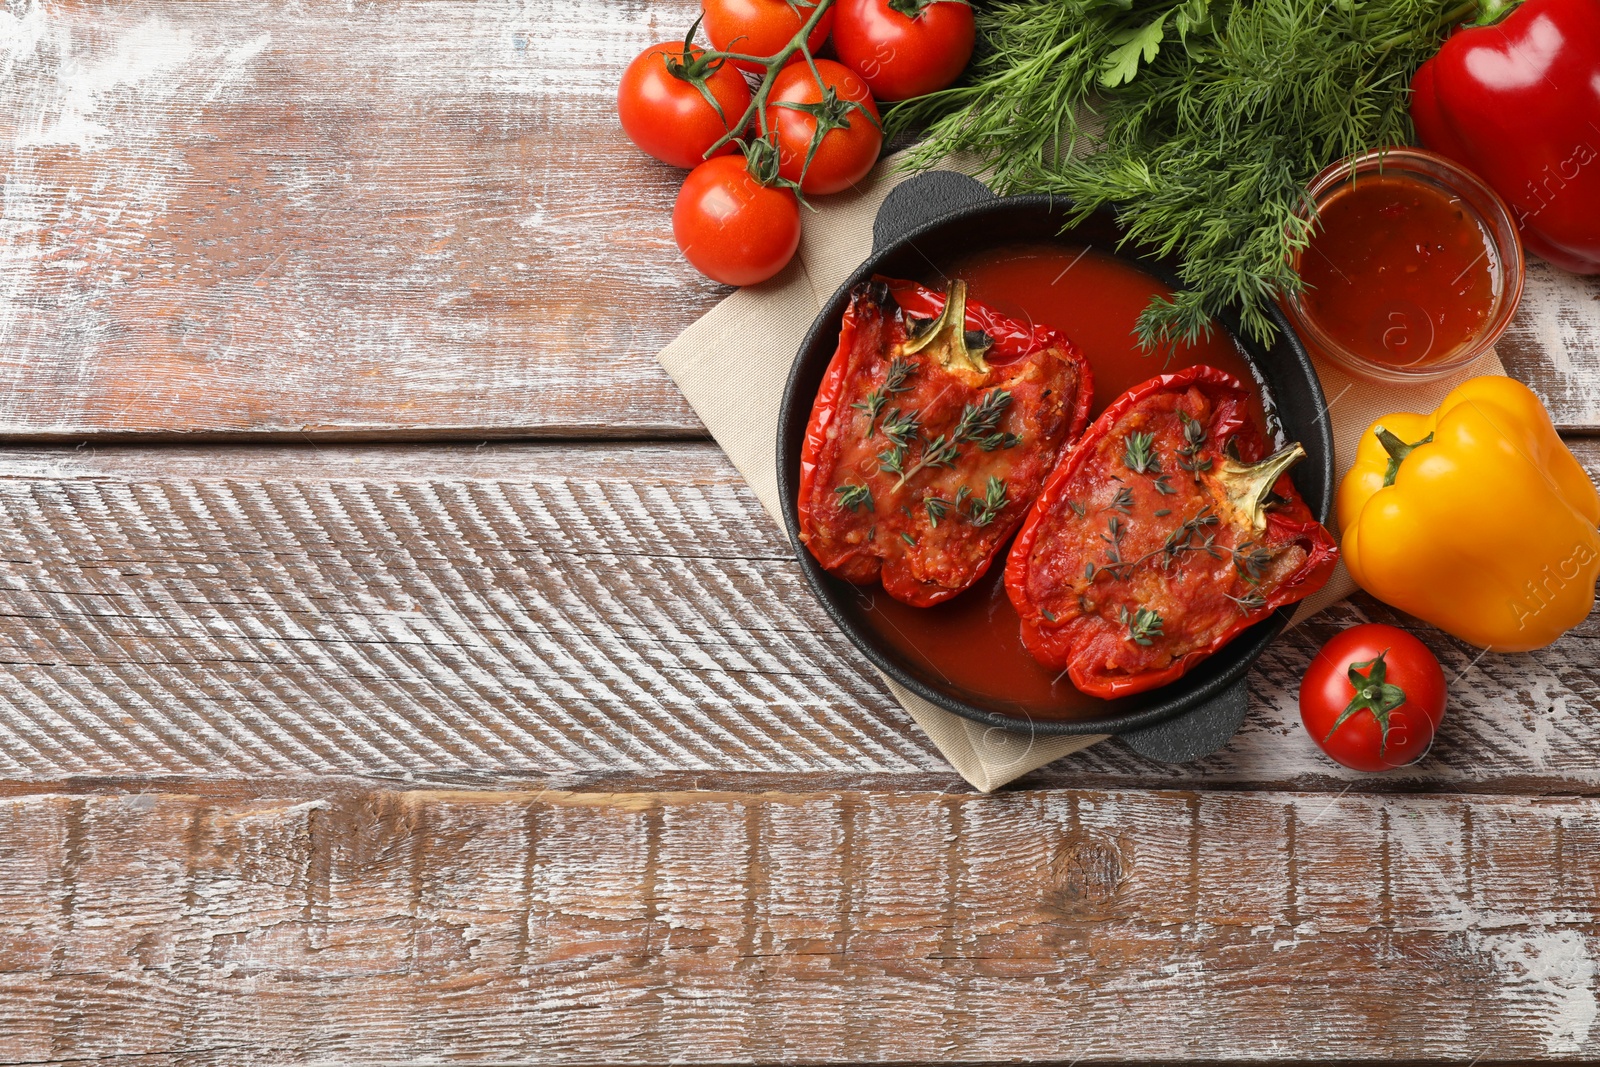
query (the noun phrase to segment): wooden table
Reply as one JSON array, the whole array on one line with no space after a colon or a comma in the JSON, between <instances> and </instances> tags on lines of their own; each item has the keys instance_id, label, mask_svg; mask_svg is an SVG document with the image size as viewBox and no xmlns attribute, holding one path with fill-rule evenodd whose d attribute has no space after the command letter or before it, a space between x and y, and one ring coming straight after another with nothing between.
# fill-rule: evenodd
<instances>
[{"instance_id":1,"label":"wooden table","mask_svg":"<svg viewBox=\"0 0 1600 1067\"><path fill-rule=\"evenodd\" d=\"M0 247L0 925L0 1063L609 1062L1412 1060L1475 1063L1600 1055L1595 973L1600 951L1600 629L1593 620L1539 654L1486 655L1423 629L1456 681L1444 733L1424 764L1380 778L1348 775L1317 755L1297 722L1295 684L1316 645L1345 624L1393 615L1367 598L1337 608L1276 643L1254 672L1248 725L1228 749L1189 767L1154 764L1108 742L988 797L966 789L807 595L789 549L653 360L656 350L725 294L679 260L667 225L676 176L630 149L612 117L617 71L644 44L680 33L693 14L686 0L43 2L19 0L0 12L0 106L5 179ZM1600 284L1535 267L1504 357L1546 400L1590 470L1599 469Z\"/></svg>"}]
</instances>

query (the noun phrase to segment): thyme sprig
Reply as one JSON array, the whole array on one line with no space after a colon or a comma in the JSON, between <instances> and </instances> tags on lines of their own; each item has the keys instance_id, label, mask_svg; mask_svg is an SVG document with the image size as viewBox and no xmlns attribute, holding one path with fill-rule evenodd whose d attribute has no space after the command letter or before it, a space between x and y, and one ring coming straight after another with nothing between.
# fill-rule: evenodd
<instances>
[{"instance_id":1,"label":"thyme sprig","mask_svg":"<svg viewBox=\"0 0 1600 1067\"><path fill-rule=\"evenodd\" d=\"M1181 410L1179 414L1186 443L1184 447L1177 449L1177 462L1180 468L1193 474L1195 482L1199 482L1201 473L1211 470L1214 464L1210 457L1202 456L1201 452L1207 442L1206 425Z\"/></svg>"},{"instance_id":2,"label":"thyme sprig","mask_svg":"<svg viewBox=\"0 0 1600 1067\"><path fill-rule=\"evenodd\" d=\"M907 477L904 465L908 449L905 444L893 444L878 453L879 471L899 476L900 480L896 487L903 484Z\"/></svg>"},{"instance_id":3,"label":"thyme sprig","mask_svg":"<svg viewBox=\"0 0 1600 1067\"><path fill-rule=\"evenodd\" d=\"M1129 639L1142 646L1151 646L1155 637L1164 636L1162 616L1150 609L1141 607L1130 613L1124 605L1119 611L1119 622L1127 628Z\"/></svg>"},{"instance_id":4,"label":"thyme sprig","mask_svg":"<svg viewBox=\"0 0 1600 1067\"><path fill-rule=\"evenodd\" d=\"M1128 435L1125 441L1124 464L1133 473L1159 473L1160 465L1154 449L1155 438L1153 433L1137 432Z\"/></svg>"},{"instance_id":5,"label":"thyme sprig","mask_svg":"<svg viewBox=\"0 0 1600 1067\"><path fill-rule=\"evenodd\" d=\"M916 365L913 361L898 357L891 359L883 385L868 392L863 399L851 405L854 409L861 410L869 419L866 437L870 440L873 435L877 418L892 395L908 391L911 387L907 382Z\"/></svg>"},{"instance_id":6,"label":"thyme sprig","mask_svg":"<svg viewBox=\"0 0 1600 1067\"><path fill-rule=\"evenodd\" d=\"M875 505L869 487L863 484L845 484L836 487L834 491L837 495L840 506L846 508L854 513L859 513L863 507L869 511L875 511Z\"/></svg>"},{"instance_id":7,"label":"thyme sprig","mask_svg":"<svg viewBox=\"0 0 1600 1067\"><path fill-rule=\"evenodd\" d=\"M987 480L984 498L980 502L974 497L970 502L966 517L975 527L982 528L991 524L1008 503L1007 485L1003 480L991 474Z\"/></svg>"},{"instance_id":8,"label":"thyme sprig","mask_svg":"<svg viewBox=\"0 0 1600 1067\"><path fill-rule=\"evenodd\" d=\"M1109 545L1103 564L1096 568L1092 563L1085 577L1092 582L1101 573L1107 574L1115 581L1125 581L1139 566L1152 559L1159 559L1162 569L1170 569L1186 552L1204 552L1215 560L1225 559L1229 550L1215 543L1216 534L1203 532L1220 524L1220 518L1209 504L1170 531L1161 545L1130 560L1124 559L1121 554L1122 541L1127 531L1127 523L1114 515L1108 520L1107 531L1098 537Z\"/></svg>"},{"instance_id":9,"label":"thyme sprig","mask_svg":"<svg viewBox=\"0 0 1600 1067\"><path fill-rule=\"evenodd\" d=\"M881 429L884 434L894 445L906 447L921 434L919 411L915 409L903 412L898 407L890 411L881 424Z\"/></svg>"},{"instance_id":10,"label":"thyme sprig","mask_svg":"<svg viewBox=\"0 0 1600 1067\"><path fill-rule=\"evenodd\" d=\"M1016 434L999 432L997 428L1000 420L1012 402L1012 395L1006 390L997 388L986 393L975 403L970 402L965 405L952 435L955 442L974 442L982 451L990 452L1000 448L1011 448L1021 441Z\"/></svg>"},{"instance_id":11,"label":"thyme sprig","mask_svg":"<svg viewBox=\"0 0 1600 1067\"><path fill-rule=\"evenodd\" d=\"M1267 603L1266 597L1258 591L1252 590L1243 595L1238 597L1228 594L1223 594L1237 604L1242 614L1249 614L1265 607Z\"/></svg>"},{"instance_id":12,"label":"thyme sprig","mask_svg":"<svg viewBox=\"0 0 1600 1067\"><path fill-rule=\"evenodd\" d=\"M908 469L897 469L881 468L900 476L895 488L899 488L923 469L944 468L954 468L959 457L959 448L956 442L945 435L941 434L925 442L922 453L916 463ZM903 462L904 446L898 446L900 450L900 457Z\"/></svg>"},{"instance_id":13,"label":"thyme sprig","mask_svg":"<svg viewBox=\"0 0 1600 1067\"><path fill-rule=\"evenodd\" d=\"M1220 518L1208 504L1198 513L1170 532L1163 545L1140 559L1160 556L1162 569L1170 569L1185 552L1202 551L1214 559L1224 559L1223 551L1215 546L1215 534L1202 534L1205 529L1220 524Z\"/></svg>"},{"instance_id":14,"label":"thyme sprig","mask_svg":"<svg viewBox=\"0 0 1600 1067\"><path fill-rule=\"evenodd\" d=\"M1271 563L1275 555L1266 547L1247 540L1233 549L1232 553L1237 571L1246 582L1252 585L1259 584L1264 577L1266 569Z\"/></svg>"}]
</instances>

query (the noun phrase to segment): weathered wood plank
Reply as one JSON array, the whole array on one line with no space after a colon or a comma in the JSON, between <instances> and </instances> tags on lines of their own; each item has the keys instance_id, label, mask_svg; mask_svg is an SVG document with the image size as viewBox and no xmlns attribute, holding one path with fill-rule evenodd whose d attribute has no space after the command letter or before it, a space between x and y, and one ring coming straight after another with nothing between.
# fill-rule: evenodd
<instances>
[{"instance_id":1,"label":"weathered wood plank","mask_svg":"<svg viewBox=\"0 0 1600 1067\"><path fill-rule=\"evenodd\" d=\"M62 4L34 0L0 12L0 169L7 177L0 234L0 434L213 433L703 433L689 409L654 361L655 352L725 293L681 262L668 222L680 175L635 151L615 122L615 81L625 63L650 42L681 35L699 5L517 0L479 4L426 0L365 5L319 0L291 7L254 0Z\"/></svg>"},{"instance_id":2,"label":"weathered wood plank","mask_svg":"<svg viewBox=\"0 0 1600 1067\"><path fill-rule=\"evenodd\" d=\"M31 0L0 11L0 161L7 178L0 224L0 434L34 438L197 433L336 436L569 434L700 435L704 430L654 361L654 353L724 294L680 260L667 221L680 174L634 151L614 122L615 78L646 44L682 33L698 7L690 0L657 3L411 0L369 6L317 0L287 8L258 0L51 3ZM1600 427L1593 385L1600 375L1600 283L1533 270L1524 315L1505 342L1506 361L1550 401L1558 422L1575 429Z\"/></svg>"},{"instance_id":3,"label":"weathered wood plank","mask_svg":"<svg viewBox=\"0 0 1600 1067\"><path fill-rule=\"evenodd\" d=\"M1600 275L1583 277L1566 273L1533 259L1529 264L1523 303L1497 348L1510 374L1528 383L1543 397L1557 423L1564 429L1590 431L1600 426Z\"/></svg>"},{"instance_id":4,"label":"weathered wood plank","mask_svg":"<svg viewBox=\"0 0 1600 1067\"><path fill-rule=\"evenodd\" d=\"M631 772L681 775L684 782L736 784L743 773L833 773L844 783L884 776L950 775L947 766L809 596L785 540L712 445L670 445L17 450L0 453L0 776L372 774L450 781L501 775L592 777ZM1593 620L1552 648L1529 656L1486 655L1424 630L1455 679L1452 712L1434 753L1420 766L1377 780L1375 787L1591 792L1600 787L1599 628ZM1316 647L1340 627L1386 610L1367 599L1309 622L1273 646L1253 675L1253 715L1231 748L1190 768L1158 766L1110 743L1058 764L1032 783L1258 784L1339 790L1355 779L1316 754L1297 723L1297 680ZM1600 470L1600 442L1577 442L1592 470Z\"/></svg>"},{"instance_id":5,"label":"weathered wood plank","mask_svg":"<svg viewBox=\"0 0 1600 1067\"><path fill-rule=\"evenodd\" d=\"M283 783L278 798L154 792L14 795L0 800L0 998L7 1006L0 1061L38 1063L190 1052L192 1062L521 1062L560 1063L1298 1060L1509 1062L1599 1055L1594 961L1600 950L1600 800L1062 790L981 797L925 793L395 792L335 783Z\"/></svg>"}]
</instances>

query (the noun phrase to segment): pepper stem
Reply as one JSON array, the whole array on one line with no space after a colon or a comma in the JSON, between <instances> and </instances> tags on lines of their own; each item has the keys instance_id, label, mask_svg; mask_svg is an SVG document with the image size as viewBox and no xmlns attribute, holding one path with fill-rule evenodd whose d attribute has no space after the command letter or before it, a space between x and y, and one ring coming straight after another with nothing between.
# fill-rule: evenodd
<instances>
[{"instance_id":1,"label":"pepper stem","mask_svg":"<svg viewBox=\"0 0 1600 1067\"><path fill-rule=\"evenodd\" d=\"M1479 27L1491 25L1499 21L1519 4L1522 0L1481 0L1477 6L1478 13L1472 24Z\"/></svg>"},{"instance_id":2,"label":"pepper stem","mask_svg":"<svg viewBox=\"0 0 1600 1067\"><path fill-rule=\"evenodd\" d=\"M1381 425L1376 425L1373 431L1389 456L1389 460L1383 484L1385 487L1393 485L1401 465L1405 459L1415 448L1433 441L1435 435L1431 432L1417 442L1407 444L1396 435Z\"/></svg>"},{"instance_id":3,"label":"pepper stem","mask_svg":"<svg viewBox=\"0 0 1600 1067\"><path fill-rule=\"evenodd\" d=\"M938 317L916 337L908 340L903 347L903 354L910 355L927 348L931 350L942 366L948 369L957 364L980 374L988 374L989 368L983 357L990 346L986 337L982 338L983 343L971 344L965 327L966 315L967 285L964 280L954 280L947 291L945 304Z\"/></svg>"},{"instance_id":4,"label":"pepper stem","mask_svg":"<svg viewBox=\"0 0 1600 1067\"><path fill-rule=\"evenodd\" d=\"M1256 533L1262 531L1266 525L1265 511L1267 499L1279 477L1307 455L1303 446L1297 441L1267 459L1246 466L1226 457L1220 459L1215 477L1224 489L1227 503Z\"/></svg>"}]
</instances>

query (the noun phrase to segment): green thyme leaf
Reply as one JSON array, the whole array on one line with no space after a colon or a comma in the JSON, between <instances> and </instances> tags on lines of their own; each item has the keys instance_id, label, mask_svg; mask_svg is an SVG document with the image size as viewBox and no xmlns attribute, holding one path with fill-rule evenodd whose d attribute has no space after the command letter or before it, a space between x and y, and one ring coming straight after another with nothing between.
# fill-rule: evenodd
<instances>
[{"instance_id":1,"label":"green thyme leaf","mask_svg":"<svg viewBox=\"0 0 1600 1067\"><path fill-rule=\"evenodd\" d=\"M971 505L967 517L973 525L980 528L988 526L1007 505L1008 501L1006 482L991 474L987 481L985 495L981 502L974 501Z\"/></svg>"},{"instance_id":2,"label":"green thyme leaf","mask_svg":"<svg viewBox=\"0 0 1600 1067\"><path fill-rule=\"evenodd\" d=\"M900 476L902 484L905 478L904 464L908 446L901 444L896 444L878 453L879 471Z\"/></svg>"},{"instance_id":3,"label":"green thyme leaf","mask_svg":"<svg viewBox=\"0 0 1600 1067\"><path fill-rule=\"evenodd\" d=\"M955 441L940 435L925 443L922 453L917 462L911 468L903 470L897 468L891 471L886 467L880 468L900 476L897 485L902 485L912 477L924 469L933 468L953 468L959 456L959 449ZM901 462L905 457L902 452Z\"/></svg>"},{"instance_id":4,"label":"green thyme leaf","mask_svg":"<svg viewBox=\"0 0 1600 1067\"><path fill-rule=\"evenodd\" d=\"M1124 462L1128 469L1136 473L1154 473L1159 471L1159 463L1154 453L1154 435L1150 433L1135 432L1128 435L1125 441Z\"/></svg>"},{"instance_id":5,"label":"green thyme leaf","mask_svg":"<svg viewBox=\"0 0 1600 1067\"><path fill-rule=\"evenodd\" d=\"M1260 610L1265 607L1267 602L1265 596L1258 591L1251 591L1238 598L1230 594L1224 594L1239 606L1241 613L1248 614Z\"/></svg>"},{"instance_id":6,"label":"green thyme leaf","mask_svg":"<svg viewBox=\"0 0 1600 1067\"><path fill-rule=\"evenodd\" d=\"M895 445L905 447L920 434L920 415L915 409L903 412L898 407L890 411L881 424L882 433Z\"/></svg>"},{"instance_id":7,"label":"green thyme leaf","mask_svg":"<svg viewBox=\"0 0 1600 1067\"><path fill-rule=\"evenodd\" d=\"M916 366L915 362L901 357L895 357L890 362L883 385L870 391L862 400L851 405L855 409L860 410L868 416L869 424L866 437L870 439L873 435L877 418L891 395L907 391L912 387L905 383Z\"/></svg>"},{"instance_id":8,"label":"green thyme leaf","mask_svg":"<svg viewBox=\"0 0 1600 1067\"><path fill-rule=\"evenodd\" d=\"M1014 435L997 431L998 424L1012 401L1012 395L1004 389L994 389L981 396L977 402L966 404L952 434L953 441L961 443L974 442L984 451L1013 447L1020 439Z\"/></svg>"},{"instance_id":9,"label":"green thyme leaf","mask_svg":"<svg viewBox=\"0 0 1600 1067\"><path fill-rule=\"evenodd\" d=\"M1264 546L1247 541L1242 543L1232 551L1236 569L1243 579L1252 585L1257 584L1263 579L1266 568L1272 563L1273 554Z\"/></svg>"},{"instance_id":10,"label":"green thyme leaf","mask_svg":"<svg viewBox=\"0 0 1600 1067\"><path fill-rule=\"evenodd\" d=\"M912 387L906 383L916 365L914 361L901 357L896 357L891 360L887 371L885 382L882 388L889 394L895 394L907 391Z\"/></svg>"},{"instance_id":11,"label":"green thyme leaf","mask_svg":"<svg viewBox=\"0 0 1600 1067\"><path fill-rule=\"evenodd\" d=\"M841 506L857 514L863 507L869 511L875 511L875 506L869 487L863 484L854 485L846 484L834 488Z\"/></svg>"},{"instance_id":12,"label":"green thyme leaf","mask_svg":"<svg viewBox=\"0 0 1600 1067\"><path fill-rule=\"evenodd\" d=\"M1120 609L1119 622L1127 628L1129 639L1142 646L1152 646L1154 637L1164 636L1162 617L1153 610L1141 607L1131 614L1125 606Z\"/></svg>"}]
</instances>

